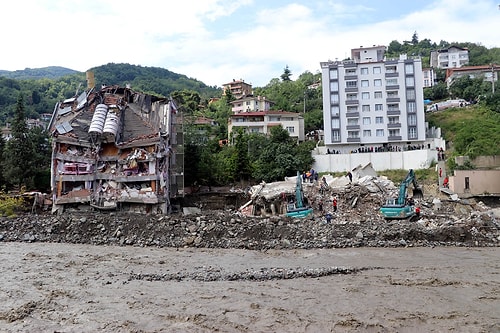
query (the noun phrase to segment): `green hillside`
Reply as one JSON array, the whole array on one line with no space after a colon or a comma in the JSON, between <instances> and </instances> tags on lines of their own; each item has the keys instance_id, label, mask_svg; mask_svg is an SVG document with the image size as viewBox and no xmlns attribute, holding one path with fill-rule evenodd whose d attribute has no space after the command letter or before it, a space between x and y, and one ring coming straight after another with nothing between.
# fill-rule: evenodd
<instances>
[{"instance_id":1,"label":"green hillside","mask_svg":"<svg viewBox=\"0 0 500 333\"><path fill-rule=\"evenodd\" d=\"M74 74L79 73L78 71L70 69L64 67L54 66L48 66L50 67L38 68L27 68L23 70L9 71L4 70L0 70L0 76L6 78L22 80L31 79L57 79L61 77Z\"/></svg>"}]
</instances>

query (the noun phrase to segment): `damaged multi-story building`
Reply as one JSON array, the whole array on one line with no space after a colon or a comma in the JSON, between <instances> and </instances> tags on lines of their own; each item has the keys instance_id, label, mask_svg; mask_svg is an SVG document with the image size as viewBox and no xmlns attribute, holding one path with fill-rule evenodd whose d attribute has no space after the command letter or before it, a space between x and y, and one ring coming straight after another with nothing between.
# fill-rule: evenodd
<instances>
[{"instance_id":1,"label":"damaged multi-story building","mask_svg":"<svg viewBox=\"0 0 500 333\"><path fill-rule=\"evenodd\" d=\"M122 210L158 214L169 214L176 206L176 199L183 196L184 183L183 176L183 145L182 118L173 100L136 92L127 87L111 86L103 86L99 91L94 88L56 104L49 126L52 138L51 184L52 190L53 212L62 211L69 206L88 206L102 210Z\"/></svg>"}]
</instances>

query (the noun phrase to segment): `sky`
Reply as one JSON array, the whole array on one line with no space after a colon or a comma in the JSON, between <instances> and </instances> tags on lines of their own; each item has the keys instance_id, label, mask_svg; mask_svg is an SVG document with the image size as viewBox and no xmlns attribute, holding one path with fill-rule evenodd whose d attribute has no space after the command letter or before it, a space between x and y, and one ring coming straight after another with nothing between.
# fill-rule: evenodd
<instances>
[{"instance_id":1,"label":"sky","mask_svg":"<svg viewBox=\"0 0 500 333\"><path fill-rule=\"evenodd\" d=\"M299 0L293 1L275 0L18 0L3 3L0 15L1 42L0 69L10 71L51 66L60 66L83 72L91 68L111 63L125 63L147 67L160 67L198 80L210 86L220 87L234 79L241 79L255 87L264 87L274 78L279 78L288 65L293 80L306 71L313 73L320 71L320 62L350 57L350 49L362 46L386 45L395 40L402 43L416 32L420 40L478 43L488 48L500 47L500 0L417 0L413 1L367 0Z\"/></svg>"}]
</instances>

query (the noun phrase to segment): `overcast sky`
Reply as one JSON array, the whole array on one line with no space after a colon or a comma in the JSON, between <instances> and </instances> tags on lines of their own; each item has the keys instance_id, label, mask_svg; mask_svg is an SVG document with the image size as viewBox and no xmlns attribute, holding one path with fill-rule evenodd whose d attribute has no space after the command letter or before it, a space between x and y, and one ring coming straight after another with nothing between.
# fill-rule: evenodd
<instances>
[{"instance_id":1,"label":"overcast sky","mask_svg":"<svg viewBox=\"0 0 500 333\"><path fill-rule=\"evenodd\" d=\"M0 70L15 70L53 66L61 66L84 72L91 68L112 62L163 68L201 81L208 85L218 86L236 79L242 79L256 87L265 86L273 77L278 79L287 65L294 79L307 70L315 74L320 68L320 61L342 59L350 55L350 50L360 46L387 45L394 40L401 42L410 40L415 30L420 40L427 38L434 42L477 42L488 48L500 46L500 0L426 0L404 1L376 0L298 0L294 1L276 0L105 0L16 0L2 3L0 24L2 45L0 53Z\"/></svg>"}]
</instances>

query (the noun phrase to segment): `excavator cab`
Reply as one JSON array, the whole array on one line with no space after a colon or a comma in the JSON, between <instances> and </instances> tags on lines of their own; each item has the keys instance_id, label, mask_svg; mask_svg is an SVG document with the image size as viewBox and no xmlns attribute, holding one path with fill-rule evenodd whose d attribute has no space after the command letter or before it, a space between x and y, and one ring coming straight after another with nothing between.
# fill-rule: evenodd
<instances>
[{"instance_id":1,"label":"excavator cab","mask_svg":"<svg viewBox=\"0 0 500 333\"><path fill-rule=\"evenodd\" d=\"M386 202L380 209L381 214L383 215L385 219L403 219L410 218L416 215L416 211L418 207L415 207L414 199L423 199L423 191L418 185L416 181L414 171L410 169L405 179L401 182L399 190L399 194L397 198L388 198ZM411 198L408 198L407 194L408 192L408 188L411 184L413 185L412 194L413 194Z\"/></svg>"}]
</instances>

